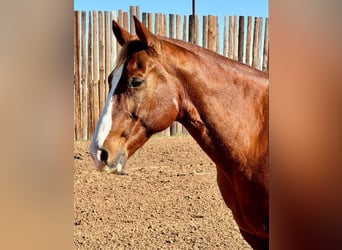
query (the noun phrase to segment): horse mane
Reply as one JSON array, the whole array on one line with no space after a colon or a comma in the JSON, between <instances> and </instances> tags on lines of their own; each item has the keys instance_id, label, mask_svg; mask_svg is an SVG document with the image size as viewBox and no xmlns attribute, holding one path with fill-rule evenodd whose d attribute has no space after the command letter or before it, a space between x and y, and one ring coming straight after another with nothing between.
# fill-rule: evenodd
<instances>
[{"instance_id":1,"label":"horse mane","mask_svg":"<svg viewBox=\"0 0 342 250\"><path fill-rule=\"evenodd\" d=\"M248 65L232 59L228 58L208 49L199 46L195 44L189 43L182 40L175 39L164 37L157 37L161 40L167 43L170 43L176 46L184 49L192 54L196 55L200 58L215 64L218 64L227 71L236 69L238 72L245 73L256 76L261 77L268 80L268 76L269 74L265 72L252 67Z\"/></svg>"}]
</instances>

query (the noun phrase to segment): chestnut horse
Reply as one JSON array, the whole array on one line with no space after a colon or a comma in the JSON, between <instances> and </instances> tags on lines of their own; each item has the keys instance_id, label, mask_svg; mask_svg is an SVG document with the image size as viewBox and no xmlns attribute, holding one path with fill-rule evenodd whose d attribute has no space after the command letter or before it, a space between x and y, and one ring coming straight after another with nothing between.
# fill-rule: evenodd
<instances>
[{"instance_id":1,"label":"chestnut horse","mask_svg":"<svg viewBox=\"0 0 342 250\"><path fill-rule=\"evenodd\" d=\"M115 70L109 75L108 80L110 89L103 112L98 122L90 148L91 155L98 169L110 172L122 173L127 159L154 134L168 128L172 122L177 121L183 124L200 146L216 164L218 185L225 202L230 209L243 237L254 249L268 249L269 228L268 223L269 214L268 163L268 74L186 42L155 36L134 17L137 36L132 36L114 21L112 28L118 42L122 47Z\"/></svg>"}]
</instances>

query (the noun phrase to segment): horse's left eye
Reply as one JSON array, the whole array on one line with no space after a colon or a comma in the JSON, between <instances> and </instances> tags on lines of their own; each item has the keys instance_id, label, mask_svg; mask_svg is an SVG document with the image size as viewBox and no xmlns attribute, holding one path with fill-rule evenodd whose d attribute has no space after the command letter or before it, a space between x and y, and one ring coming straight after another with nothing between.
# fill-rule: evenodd
<instances>
[{"instance_id":1,"label":"horse's left eye","mask_svg":"<svg viewBox=\"0 0 342 250\"><path fill-rule=\"evenodd\" d=\"M144 80L139 78L132 78L129 83L128 86L130 88L137 88L141 86L144 82Z\"/></svg>"}]
</instances>

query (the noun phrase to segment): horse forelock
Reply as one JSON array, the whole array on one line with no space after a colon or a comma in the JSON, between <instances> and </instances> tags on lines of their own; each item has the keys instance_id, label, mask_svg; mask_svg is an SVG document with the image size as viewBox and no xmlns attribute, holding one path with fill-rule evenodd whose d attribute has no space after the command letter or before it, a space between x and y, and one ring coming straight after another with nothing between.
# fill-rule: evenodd
<instances>
[{"instance_id":1,"label":"horse forelock","mask_svg":"<svg viewBox=\"0 0 342 250\"><path fill-rule=\"evenodd\" d=\"M146 45L143 41L139 40L132 40L123 46L116 60L114 71L118 68L132 55L137 52L145 50L149 55L153 56L157 56L158 53L157 53L155 49L151 46Z\"/></svg>"}]
</instances>

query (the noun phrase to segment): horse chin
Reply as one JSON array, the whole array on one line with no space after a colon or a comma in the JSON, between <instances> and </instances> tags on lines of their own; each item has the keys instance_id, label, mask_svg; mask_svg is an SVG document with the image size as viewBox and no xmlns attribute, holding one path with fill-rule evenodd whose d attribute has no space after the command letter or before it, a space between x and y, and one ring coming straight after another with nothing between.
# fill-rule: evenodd
<instances>
[{"instance_id":1,"label":"horse chin","mask_svg":"<svg viewBox=\"0 0 342 250\"><path fill-rule=\"evenodd\" d=\"M114 161L108 164L107 162L103 169L103 170L108 173L114 173L119 174L119 175L124 173L125 165L126 165L127 157L126 153L123 151L117 155L117 156Z\"/></svg>"}]
</instances>

